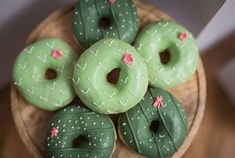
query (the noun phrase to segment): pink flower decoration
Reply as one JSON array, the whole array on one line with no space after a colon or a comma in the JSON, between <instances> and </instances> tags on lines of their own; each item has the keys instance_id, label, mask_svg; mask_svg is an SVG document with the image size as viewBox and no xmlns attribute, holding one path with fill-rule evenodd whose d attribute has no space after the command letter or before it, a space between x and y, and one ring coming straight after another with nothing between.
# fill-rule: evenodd
<instances>
[{"instance_id":1,"label":"pink flower decoration","mask_svg":"<svg viewBox=\"0 0 235 158\"><path fill-rule=\"evenodd\" d=\"M133 59L134 60L132 55L128 53L127 53L123 55L122 60L125 64L130 65L133 63Z\"/></svg>"},{"instance_id":2,"label":"pink flower decoration","mask_svg":"<svg viewBox=\"0 0 235 158\"><path fill-rule=\"evenodd\" d=\"M161 96L157 96L154 101L153 105L155 108L159 108L163 107L163 97Z\"/></svg>"},{"instance_id":3,"label":"pink flower decoration","mask_svg":"<svg viewBox=\"0 0 235 158\"><path fill-rule=\"evenodd\" d=\"M51 131L51 138L57 137L59 132L57 128L52 128Z\"/></svg>"},{"instance_id":4,"label":"pink flower decoration","mask_svg":"<svg viewBox=\"0 0 235 158\"><path fill-rule=\"evenodd\" d=\"M188 34L185 32L181 33L178 35L178 38L182 41L186 40L188 38Z\"/></svg>"},{"instance_id":5,"label":"pink flower decoration","mask_svg":"<svg viewBox=\"0 0 235 158\"><path fill-rule=\"evenodd\" d=\"M108 0L108 1L111 5L115 3L116 0Z\"/></svg>"},{"instance_id":6,"label":"pink flower decoration","mask_svg":"<svg viewBox=\"0 0 235 158\"><path fill-rule=\"evenodd\" d=\"M53 58L58 59L62 56L61 52L58 50L53 50L51 55L52 55Z\"/></svg>"}]
</instances>

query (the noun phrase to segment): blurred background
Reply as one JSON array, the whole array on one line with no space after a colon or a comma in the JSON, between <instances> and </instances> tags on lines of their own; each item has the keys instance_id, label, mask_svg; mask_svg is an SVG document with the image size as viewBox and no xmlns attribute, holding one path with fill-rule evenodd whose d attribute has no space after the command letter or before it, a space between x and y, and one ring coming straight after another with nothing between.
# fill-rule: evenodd
<instances>
[{"instance_id":1,"label":"blurred background","mask_svg":"<svg viewBox=\"0 0 235 158\"><path fill-rule=\"evenodd\" d=\"M157 6L158 8L167 13L176 20L188 28L193 33L197 40L197 42L205 68L206 72L208 87L208 93L206 109L204 118L198 134L193 143L185 155L185 157L196 157L203 158L212 157L233 158L235 154L234 148L235 144L235 69L235 0L176 0L172 1L168 0L146 0L150 3ZM57 8L75 1L73 0L0 0L0 46L2 55L0 58L0 112L0 157L7 158L24 157L32 157L25 148L20 139L17 132L11 115L9 97L10 91L11 71L15 58L19 52L23 49L25 40L32 30L49 14Z\"/></svg>"}]
</instances>

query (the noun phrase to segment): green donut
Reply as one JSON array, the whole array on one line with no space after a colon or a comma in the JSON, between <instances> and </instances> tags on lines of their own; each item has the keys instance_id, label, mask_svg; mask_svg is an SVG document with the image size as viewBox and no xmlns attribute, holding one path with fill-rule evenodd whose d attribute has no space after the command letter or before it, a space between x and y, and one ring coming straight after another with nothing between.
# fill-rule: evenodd
<instances>
[{"instance_id":1,"label":"green donut","mask_svg":"<svg viewBox=\"0 0 235 158\"><path fill-rule=\"evenodd\" d=\"M65 108L56 113L50 121L48 127L46 138L46 146L47 154L49 158L83 158L87 157L92 158L110 158L115 148L116 138L116 133L114 125L109 117L101 114L99 114L81 106L77 106L73 105Z\"/></svg>"},{"instance_id":2,"label":"green donut","mask_svg":"<svg viewBox=\"0 0 235 158\"><path fill-rule=\"evenodd\" d=\"M13 77L14 83L21 94L28 102L36 106L46 110L53 111L65 106L72 101L75 96L75 94L71 80L73 71L74 64L78 58L78 56L74 50L67 44L60 39L52 38L48 38L39 41L25 48L18 56L15 62L13 69Z\"/></svg>"},{"instance_id":3,"label":"green donut","mask_svg":"<svg viewBox=\"0 0 235 158\"><path fill-rule=\"evenodd\" d=\"M136 106L125 113L121 114L119 119L118 128L120 137L123 142L129 147L140 154L147 157L152 158L163 158L171 156L172 154L176 152L183 142L187 134L187 129L186 116L181 106L174 96L173 96L168 92L158 88L149 88L142 101Z\"/></svg>"},{"instance_id":4,"label":"green donut","mask_svg":"<svg viewBox=\"0 0 235 158\"><path fill-rule=\"evenodd\" d=\"M138 36L134 44L137 49L145 60L147 64L149 76L149 80L151 85L165 89L166 88L174 87L186 81L195 71L197 67L198 57L198 50L196 46L195 41L191 33L183 27L176 23L172 21L162 21L156 22L151 24L144 29ZM160 58L161 53L165 51L168 52L170 57L169 61L164 61L168 63L163 63ZM167 53L164 54L167 55Z\"/></svg>"},{"instance_id":5,"label":"green donut","mask_svg":"<svg viewBox=\"0 0 235 158\"><path fill-rule=\"evenodd\" d=\"M99 41L86 50L80 57L75 66L73 79L74 83L74 87L77 94L84 103L90 108L94 111L105 114L118 113L124 112L136 105L142 98L147 90L148 82L148 77L146 64L135 48L130 45L129 44L117 39L104 39ZM107 76L110 72L116 68L120 68L120 75L118 79L117 85L111 84L107 81Z\"/></svg>"},{"instance_id":6,"label":"green donut","mask_svg":"<svg viewBox=\"0 0 235 158\"><path fill-rule=\"evenodd\" d=\"M114 38L126 41L126 42L131 43L133 42L137 34L139 27L139 21L138 17L137 10L132 0L79 0L75 8L73 19L73 28L75 36L83 47L87 48L93 44L97 41L104 38Z\"/></svg>"}]
</instances>

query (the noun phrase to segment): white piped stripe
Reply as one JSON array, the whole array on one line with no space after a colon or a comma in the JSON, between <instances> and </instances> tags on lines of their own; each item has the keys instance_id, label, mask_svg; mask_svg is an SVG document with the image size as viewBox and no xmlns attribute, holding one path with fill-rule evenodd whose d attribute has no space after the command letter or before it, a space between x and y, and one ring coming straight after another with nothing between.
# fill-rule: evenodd
<instances>
[{"instance_id":1,"label":"white piped stripe","mask_svg":"<svg viewBox=\"0 0 235 158\"><path fill-rule=\"evenodd\" d=\"M83 66L79 64L76 64L77 67L83 71L84 71L87 65L87 64L86 62Z\"/></svg>"},{"instance_id":2,"label":"white piped stripe","mask_svg":"<svg viewBox=\"0 0 235 158\"><path fill-rule=\"evenodd\" d=\"M31 54L33 51L34 47L29 48L31 49L27 49L25 48L24 50L26 53Z\"/></svg>"},{"instance_id":3,"label":"white piped stripe","mask_svg":"<svg viewBox=\"0 0 235 158\"><path fill-rule=\"evenodd\" d=\"M47 56L45 54L43 57L39 56L37 56L37 60L38 59L43 62L45 63L47 60Z\"/></svg>"}]
</instances>

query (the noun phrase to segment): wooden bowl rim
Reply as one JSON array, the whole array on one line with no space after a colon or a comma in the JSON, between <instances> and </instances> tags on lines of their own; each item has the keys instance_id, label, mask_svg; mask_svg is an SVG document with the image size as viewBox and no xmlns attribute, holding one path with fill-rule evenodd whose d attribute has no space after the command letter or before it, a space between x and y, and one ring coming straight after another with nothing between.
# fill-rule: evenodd
<instances>
[{"instance_id":1,"label":"wooden bowl rim","mask_svg":"<svg viewBox=\"0 0 235 158\"><path fill-rule=\"evenodd\" d=\"M198 88L198 96L196 112L187 136L183 144L178 150L171 158L175 158L182 157L191 144L196 135L198 131L204 114L206 99L206 83L205 74L202 61L199 58L198 68L196 71L197 82ZM20 106L18 106L18 102L20 95L14 85L12 83L11 88L11 107L14 120L21 139L31 153L36 157L40 157L41 158L45 156L40 152L40 150L29 135L27 129L21 127L25 127L22 116L20 112ZM30 43L28 42L38 33L42 26L48 23L50 23L50 19L58 18L62 15L65 14L70 13L73 8L74 4L72 4L56 10L41 22L33 31L28 38L27 37L26 43ZM151 7L149 11L150 14L152 10L155 10L155 8ZM141 5L140 8L145 9L145 7Z\"/></svg>"}]
</instances>

